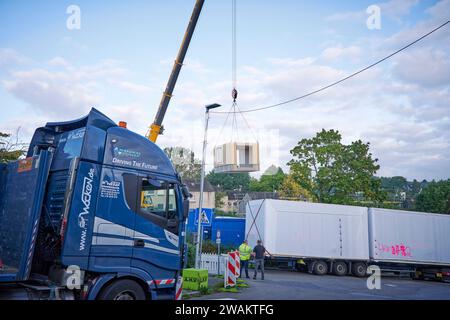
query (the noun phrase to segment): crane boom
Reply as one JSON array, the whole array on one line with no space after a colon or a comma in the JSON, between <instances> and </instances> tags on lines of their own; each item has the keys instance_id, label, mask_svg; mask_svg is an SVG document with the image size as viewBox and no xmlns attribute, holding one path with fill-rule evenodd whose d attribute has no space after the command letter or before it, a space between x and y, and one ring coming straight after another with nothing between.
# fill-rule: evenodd
<instances>
[{"instance_id":1,"label":"crane boom","mask_svg":"<svg viewBox=\"0 0 450 320\"><path fill-rule=\"evenodd\" d=\"M205 0L196 0L194 8L188 25L180 48L172 69L166 88L161 99L157 113L148 133L147 138L153 142L156 142L157 138L163 132L162 123L167 109L184 60L188 48L197 23L201 11Z\"/></svg>"}]
</instances>

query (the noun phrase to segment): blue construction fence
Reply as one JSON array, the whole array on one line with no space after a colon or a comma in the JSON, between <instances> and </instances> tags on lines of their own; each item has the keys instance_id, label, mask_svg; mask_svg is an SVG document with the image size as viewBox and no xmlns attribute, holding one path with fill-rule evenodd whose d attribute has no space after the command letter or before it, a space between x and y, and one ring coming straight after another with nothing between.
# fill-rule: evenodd
<instances>
[{"instance_id":1,"label":"blue construction fence","mask_svg":"<svg viewBox=\"0 0 450 320\"><path fill-rule=\"evenodd\" d=\"M237 246L236 247L240 245L244 239L245 235L245 218L221 216L216 216L214 209L203 209L204 214L204 218L202 222L203 230L203 239L215 242L216 240L217 231L220 230L221 245ZM187 233L197 233L199 211L198 209L191 209L187 221Z\"/></svg>"}]
</instances>

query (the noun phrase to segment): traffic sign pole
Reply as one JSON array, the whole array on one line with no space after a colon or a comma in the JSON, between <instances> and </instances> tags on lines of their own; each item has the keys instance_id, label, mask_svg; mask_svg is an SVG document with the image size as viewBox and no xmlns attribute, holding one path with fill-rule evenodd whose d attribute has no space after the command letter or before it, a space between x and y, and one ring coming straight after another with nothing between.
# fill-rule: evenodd
<instances>
[{"instance_id":1,"label":"traffic sign pole","mask_svg":"<svg viewBox=\"0 0 450 320\"><path fill-rule=\"evenodd\" d=\"M218 271L218 275L220 275L220 245L221 241L220 237L221 233L220 235L220 230L217 230L216 237L216 242L218 246L218 265L217 269Z\"/></svg>"}]
</instances>

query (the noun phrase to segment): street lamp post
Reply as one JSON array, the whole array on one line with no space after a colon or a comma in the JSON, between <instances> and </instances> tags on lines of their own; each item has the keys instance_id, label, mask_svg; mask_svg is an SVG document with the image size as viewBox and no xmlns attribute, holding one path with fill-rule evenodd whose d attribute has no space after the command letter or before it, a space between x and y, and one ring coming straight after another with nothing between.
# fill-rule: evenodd
<instances>
[{"instance_id":1,"label":"street lamp post","mask_svg":"<svg viewBox=\"0 0 450 320\"><path fill-rule=\"evenodd\" d=\"M203 195L204 187L205 165L205 161L207 141L207 134L209 119L209 111L212 109L217 108L222 105L216 103L209 105L205 106L205 126L203 146L202 160L201 173L200 187L199 206L198 221L197 232L196 255L195 267L198 269L201 267L201 258L202 236L203 238L202 229L203 207Z\"/></svg>"}]
</instances>

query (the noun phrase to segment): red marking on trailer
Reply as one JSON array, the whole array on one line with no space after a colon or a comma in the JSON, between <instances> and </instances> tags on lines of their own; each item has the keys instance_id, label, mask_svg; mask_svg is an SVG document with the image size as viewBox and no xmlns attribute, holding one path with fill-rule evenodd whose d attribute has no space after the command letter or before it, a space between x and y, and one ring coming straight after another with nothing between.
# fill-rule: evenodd
<instances>
[{"instance_id":1,"label":"red marking on trailer","mask_svg":"<svg viewBox=\"0 0 450 320\"><path fill-rule=\"evenodd\" d=\"M383 252L390 253L391 255L407 257L412 257L411 249L410 247L403 244L395 244L391 245L381 244L377 246L378 250L378 251Z\"/></svg>"}]
</instances>

